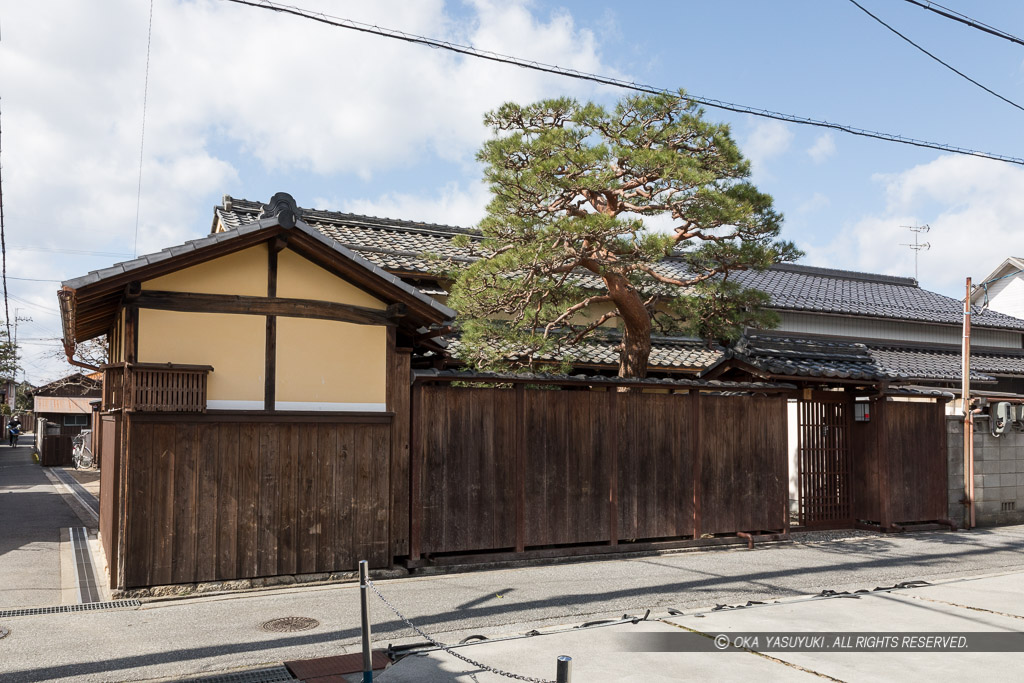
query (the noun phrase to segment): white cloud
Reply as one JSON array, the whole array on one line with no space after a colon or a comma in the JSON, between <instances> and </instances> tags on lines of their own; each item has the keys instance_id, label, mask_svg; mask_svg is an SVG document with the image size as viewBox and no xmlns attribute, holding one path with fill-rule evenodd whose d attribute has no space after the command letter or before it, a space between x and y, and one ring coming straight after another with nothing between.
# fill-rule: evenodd
<instances>
[{"instance_id":1,"label":"white cloud","mask_svg":"<svg viewBox=\"0 0 1024 683\"><path fill-rule=\"evenodd\" d=\"M490 194L482 183L473 185L466 189L454 182L445 185L431 194L409 194L397 192L387 193L371 199L316 199L317 206L324 208L371 216L395 218L466 227L475 227L485 214L485 208L490 199Z\"/></svg>"},{"instance_id":2,"label":"white cloud","mask_svg":"<svg viewBox=\"0 0 1024 683\"><path fill-rule=\"evenodd\" d=\"M807 262L844 268L911 276L914 272L914 253L903 244L913 243L913 234L903 226L929 224L932 231L919 237L921 242L930 242L931 250L920 252L920 278L922 286L959 298L966 277L971 276L976 281L989 273L1007 257L1024 255L1024 169L997 162L962 156L947 155L897 174L878 176L888 205L882 213L866 215L846 226L826 245L801 245L808 254Z\"/></svg>"},{"instance_id":3,"label":"white cloud","mask_svg":"<svg viewBox=\"0 0 1024 683\"><path fill-rule=\"evenodd\" d=\"M834 155L836 151L836 146L833 134L829 131L816 138L814 144L806 151L815 163L819 164L823 162Z\"/></svg>"},{"instance_id":4,"label":"white cloud","mask_svg":"<svg viewBox=\"0 0 1024 683\"><path fill-rule=\"evenodd\" d=\"M758 120L742 144L741 149L755 167L761 167L768 161L785 153L789 148L794 136L788 125L783 122L774 120Z\"/></svg>"},{"instance_id":5,"label":"white cloud","mask_svg":"<svg viewBox=\"0 0 1024 683\"><path fill-rule=\"evenodd\" d=\"M795 210L795 213L802 214L812 213L831 206L831 200L824 194L816 192L811 197L799 204Z\"/></svg>"},{"instance_id":6,"label":"white cloud","mask_svg":"<svg viewBox=\"0 0 1024 683\"><path fill-rule=\"evenodd\" d=\"M294 181L313 174L321 182L343 186L345 177L377 178L389 171L444 160L471 168L475 151L487 134L481 115L506 100L529 101L566 92L585 98L596 90L588 84L336 28L277 13L210 0L156 3L153 19L139 249L140 254L202 235L210 226L212 203L225 191L252 197L257 191L236 185L262 175ZM54 0L48 3L7 3L0 60L3 65L4 198L9 247L34 246L131 254L134 241L148 3L119 0L101 3ZM456 17L442 0L338 4L321 0L307 0L302 6L358 20L591 72L617 74L600 60L598 41L564 12L541 16L527 1L476 0ZM447 178L436 179L443 189L436 198L408 196L397 184L391 192L363 202L345 195L346 204L444 222L476 222L483 202L477 190L445 185ZM70 278L123 259L36 253L32 257L8 259L8 274L21 277ZM19 282L14 293L56 308L55 284ZM57 318L48 315L47 330L59 335ZM262 168L246 168L253 157Z\"/></svg>"}]
</instances>

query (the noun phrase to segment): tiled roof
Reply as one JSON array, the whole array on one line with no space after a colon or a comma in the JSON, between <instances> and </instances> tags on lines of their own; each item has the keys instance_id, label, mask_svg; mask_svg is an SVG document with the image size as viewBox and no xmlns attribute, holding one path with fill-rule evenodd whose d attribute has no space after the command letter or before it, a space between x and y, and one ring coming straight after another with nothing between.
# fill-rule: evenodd
<instances>
[{"instance_id":1,"label":"tiled roof","mask_svg":"<svg viewBox=\"0 0 1024 683\"><path fill-rule=\"evenodd\" d=\"M898 347L761 334L748 336L737 347L734 355L774 375L846 379L904 381L959 381L961 374L961 355L956 351L931 348ZM1024 354L971 353L971 378L980 381L996 381L994 375L1024 376Z\"/></svg>"},{"instance_id":2,"label":"tiled roof","mask_svg":"<svg viewBox=\"0 0 1024 683\"><path fill-rule=\"evenodd\" d=\"M155 253L140 256L130 261L118 263L111 267L90 272L83 276L62 282L62 286L67 289L76 289L99 282L112 276L130 272L186 252L199 250L275 224L275 217L243 223L236 227L176 246L167 248ZM316 238L327 248L337 251L375 275L399 288L449 317L454 317L455 312L387 271L364 257L361 253L347 248L323 232L299 220L293 228Z\"/></svg>"},{"instance_id":3,"label":"tiled roof","mask_svg":"<svg viewBox=\"0 0 1024 683\"><path fill-rule=\"evenodd\" d=\"M764 271L742 271L734 276L745 286L767 292L771 297L773 307L791 310L799 310L953 324L961 324L963 317L963 303L959 300L920 288L913 279L793 265L779 265ZM992 310L976 311L972 314L972 326L1024 330L1024 321Z\"/></svg>"},{"instance_id":4,"label":"tiled roof","mask_svg":"<svg viewBox=\"0 0 1024 683\"><path fill-rule=\"evenodd\" d=\"M744 391L762 391L768 389L796 389L794 385L785 383L763 382L731 382L682 378L624 378L599 375L571 375L548 373L504 373L425 369L413 370L413 381L470 381L493 382L545 382L557 384L575 384L621 386L645 386L661 388L695 387L721 390L727 392Z\"/></svg>"},{"instance_id":5,"label":"tiled roof","mask_svg":"<svg viewBox=\"0 0 1024 683\"><path fill-rule=\"evenodd\" d=\"M778 309L842 314L937 323L958 324L962 321L962 304L959 300L920 288L914 279L796 265L779 265L764 271L742 271L731 275L745 286L759 289L771 295L771 305ZM302 217L311 226L385 270L403 274L435 274L445 267L441 261L468 262L475 257L469 249L455 246L451 241L457 234L479 238L479 231L458 227L363 216L338 212L302 209ZM228 230L258 219L263 204L225 197L225 206L215 208L216 216ZM974 327L1024 330L1024 321L990 310L976 312L972 317ZM684 263L680 259L667 258L656 269L666 274L681 277L686 275Z\"/></svg>"},{"instance_id":6,"label":"tiled roof","mask_svg":"<svg viewBox=\"0 0 1024 683\"><path fill-rule=\"evenodd\" d=\"M651 354L649 360L649 368L668 372L679 371L696 373L712 365L722 357L724 350L720 347L709 347L706 342L687 338L665 337L653 337ZM622 339L613 333L592 338L572 347L571 358L574 365L591 365L617 367L619 362L618 346ZM458 360L460 352L460 344L457 338L449 338L446 350L451 357ZM555 364L563 360L563 354L545 354L537 357L537 361Z\"/></svg>"}]
</instances>

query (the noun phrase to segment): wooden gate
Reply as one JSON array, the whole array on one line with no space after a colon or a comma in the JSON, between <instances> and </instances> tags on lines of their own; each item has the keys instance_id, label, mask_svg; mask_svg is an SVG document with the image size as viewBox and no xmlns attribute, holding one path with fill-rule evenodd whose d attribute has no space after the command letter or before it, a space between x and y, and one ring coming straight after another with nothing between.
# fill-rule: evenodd
<instances>
[{"instance_id":1,"label":"wooden gate","mask_svg":"<svg viewBox=\"0 0 1024 683\"><path fill-rule=\"evenodd\" d=\"M799 400L798 405L798 480L799 490L798 523L803 526L844 526L852 524L851 490L850 421L851 403L847 396L827 397L816 394L812 400Z\"/></svg>"}]
</instances>

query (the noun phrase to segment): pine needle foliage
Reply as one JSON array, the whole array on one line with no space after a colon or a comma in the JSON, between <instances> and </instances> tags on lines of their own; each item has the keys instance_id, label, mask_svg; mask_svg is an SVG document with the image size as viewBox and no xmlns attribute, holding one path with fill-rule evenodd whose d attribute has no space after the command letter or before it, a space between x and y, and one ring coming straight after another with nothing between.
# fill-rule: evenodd
<instances>
[{"instance_id":1,"label":"pine needle foliage","mask_svg":"<svg viewBox=\"0 0 1024 683\"><path fill-rule=\"evenodd\" d=\"M749 183L750 168L725 125L704 120L703 112L680 91L678 96L628 96L611 109L566 98L521 105L508 103L484 116L493 133L478 153L492 197L481 225L484 241L461 240L482 257L471 265L454 270L450 304L460 313L460 355L476 369L538 368L557 359L568 366L578 345L615 324L621 333L619 375L644 377L654 334L685 334L718 341L735 340L746 327L770 327L776 323L764 293L740 287L730 275L740 270L761 269L802 256L792 243L778 240L783 217L773 208L772 198ZM665 259L671 259L684 267L665 269Z\"/></svg>"}]
</instances>

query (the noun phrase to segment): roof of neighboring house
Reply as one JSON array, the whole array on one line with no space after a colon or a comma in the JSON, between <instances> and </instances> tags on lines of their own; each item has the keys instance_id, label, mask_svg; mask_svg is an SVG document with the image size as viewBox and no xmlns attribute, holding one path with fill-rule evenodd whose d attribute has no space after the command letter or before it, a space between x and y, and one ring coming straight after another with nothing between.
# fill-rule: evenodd
<instances>
[{"instance_id":1,"label":"roof of neighboring house","mask_svg":"<svg viewBox=\"0 0 1024 683\"><path fill-rule=\"evenodd\" d=\"M37 414L90 414L92 411L91 403L96 400L92 398L58 397L45 397L35 396L33 404L33 412Z\"/></svg>"},{"instance_id":2,"label":"roof of neighboring house","mask_svg":"<svg viewBox=\"0 0 1024 683\"><path fill-rule=\"evenodd\" d=\"M961 376L961 354L951 350L894 345L857 343L795 337L790 335L757 334L746 337L733 352L724 356L719 363L724 365L734 358L776 377L797 377L875 381L959 381ZM996 376L1024 377L1024 351L1001 353L971 353L971 376L974 381L996 381ZM716 365L705 371L711 377L722 373Z\"/></svg>"},{"instance_id":3,"label":"roof of neighboring house","mask_svg":"<svg viewBox=\"0 0 1024 683\"><path fill-rule=\"evenodd\" d=\"M1004 278L1012 276L1019 273L1024 272L1024 258L1020 257L1009 257L994 270L981 280L973 283L974 288L971 294L971 301L975 303L986 300L987 290L986 286Z\"/></svg>"},{"instance_id":4,"label":"roof of neighboring house","mask_svg":"<svg viewBox=\"0 0 1024 683\"><path fill-rule=\"evenodd\" d=\"M96 398L101 396L102 382L91 373L87 375L80 373L74 373L70 375L40 387L32 392L34 397L77 397Z\"/></svg>"},{"instance_id":5,"label":"roof of neighboring house","mask_svg":"<svg viewBox=\"0 0 1024 683\"><path fill-rule=\"evenodd\" d=\"M923 289L911 278L787 264L760 271L741 271L730 275L746 286L762 290L770 294L772 307L785 310L805 311L958 325L962 320L962 301ZM451 240L458 234L480 239L479 231L459 227L364 216L331 211L299 209L303 219L316 230L389 272L410 276L438 274L447 260L469 262L475 258L469 249L455 246ZM236 229L257 219L263 204L225 196L223 206L215 207L214 228ZM972 326L1024 331L1024 320L986 309L972 315ZM685 264L680 258L666 258L657 269L671 276L686 277Z\"/></svg>"},{"instance_id":6,"label":"roof of neighboring house","mask_svg":"<svg viewBox=\"0 0 1024 683\"><path fill-rule=\"evenodd\" d=\"M134 281L150 279L216 258L279 237L287 238L289 247L311 258L330 257L330 267L343 270L346 279L383 299L407 304L409 316L422 323L438 323L455 317L453 310L331 238L322 231L311 227L298 217L293 198L284 193L273 196L270 206L260 205L264 216L224 232L216 233L103 269L63 282L60 298L65 343L84 341L104 333L109 329L127 285Z\"/></svg>"}]
</instances>

